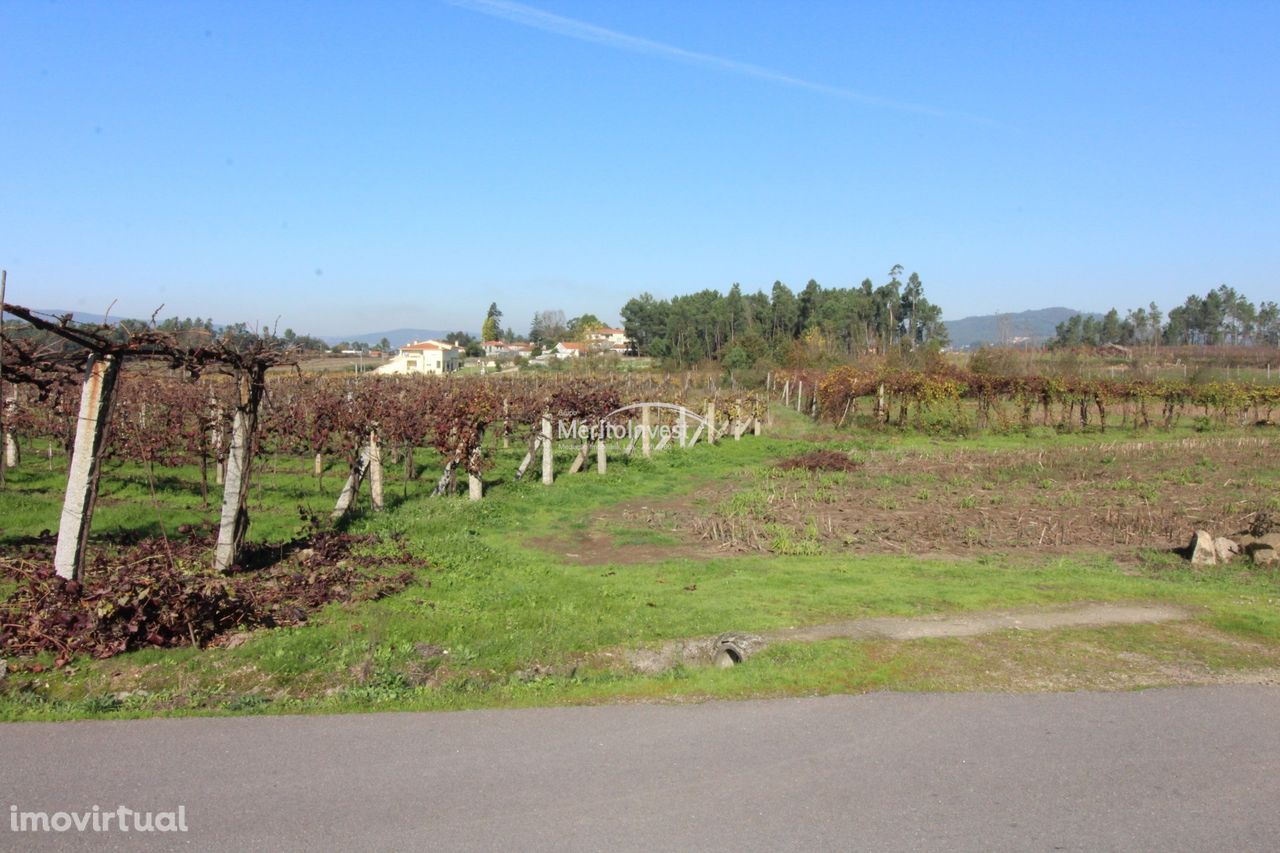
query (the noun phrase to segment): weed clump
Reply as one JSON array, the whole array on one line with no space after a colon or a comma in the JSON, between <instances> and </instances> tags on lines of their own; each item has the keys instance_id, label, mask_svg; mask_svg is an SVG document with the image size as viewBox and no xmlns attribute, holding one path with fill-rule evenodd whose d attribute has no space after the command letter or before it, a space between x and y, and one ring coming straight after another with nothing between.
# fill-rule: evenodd
<instances>
[{"instance_id":1,"label":"weed clump","mask_svg":"<svg viewBox=\"0 0 1280 853\"><path fill-rule=\"evenodd\" d=\"M858 469L861 463L838 451L823 449L810 451L784 459L777 463L778 468L785 470L829 471L841 471L850 472Z\"/></svg>"}]
</instances>

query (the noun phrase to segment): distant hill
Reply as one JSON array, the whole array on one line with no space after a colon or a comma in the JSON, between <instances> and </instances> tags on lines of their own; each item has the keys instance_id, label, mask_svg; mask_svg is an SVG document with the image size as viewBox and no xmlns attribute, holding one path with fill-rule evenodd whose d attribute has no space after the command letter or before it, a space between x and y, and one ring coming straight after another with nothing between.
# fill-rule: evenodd
<instances>
[{"instance_id":1,"label":"distant hill","mask_svg":"<svg viewBox=\"0 0 1280 853\"><path fill-rule=\"evenodd\" d=\"M373 346L377 345L383 337L387 338L394 349L416 341L436 339L443 340L451 331L431 329L403 328L384 331L379 331L347 336L321 336L322 340L331 345L342 342L363 343Z\"/></svg>"},{"instance_id":2,"label":"distant hill","mask_svg":"<svg viewBox=\"0 0 1280 853\"><path fill-rule=\"evenodd\" d=\"M952 346L956 348L967 348L987 344L1020 339L1033 343L1041 343L1054 336L1055 326L1078 314L1097 317L1102 315L1061 307L1053 307L1016 313L973 316L945 322Z\"/></svg>"},{"instance_id":3,"label":"distant hill","mask_svg":"<svg viewBox=\"0 0 1280 853\"><path fill-rule=\"evenodd\" d=\"M67 314L72 314L74 322L86 324L100 324L106 321L114 323L127 319L135 319L113 315L109 317L101 314L81 311L73 311L65 309L57 309L37 308L31 310L36 314L52 321Z\"/></svg>"},{"instance_id":4,"label":"distant hill","mask_svg":"<svg viewBox=\"0 0 1280 853\"><path fill-rule=\"evenodd\" d=\"M416 340L443 339L453 330L406 328L342 336L315 336L331 346L341 342L364 343L375 347L383 337L387 338L393 347L400 347ZM62 309L33 309L37 313L50 319L71 313L76 322L94 324L101 323L106 319L113 323L118 322L123 319L133 319L113 315L109 319L100 314ZM215 324L215 330L222 329L221 324ZM167 319L161 315L160 320Z\"/></svg>"}]
</instances>

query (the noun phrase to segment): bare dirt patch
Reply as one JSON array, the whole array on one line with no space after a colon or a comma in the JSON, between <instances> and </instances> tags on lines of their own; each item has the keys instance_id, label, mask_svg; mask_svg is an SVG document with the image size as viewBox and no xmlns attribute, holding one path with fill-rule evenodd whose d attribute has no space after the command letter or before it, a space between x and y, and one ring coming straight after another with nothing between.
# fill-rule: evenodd
<instances>
[{"instance_id":1,"label":"bare dirt patch","mask_svg":"<svg viewBox=\"0 0 1280 853\"><path fill-rule=\"evenodd\" d=\"M884 451L865 454L857 470L832 472L770 469L757 473L705 513L682 516L681 525L689 537L741 550L798 553L837 550L870 553L966 553L986 549L1032 548L1051 552L1182 547L1195 527L1224 532L1247 529L1258 512L1275 507L1280 479L1280 442L1270 438L1202 439L1169 442L1129 442L1037 450L945 450L937 453Z\"/></svg>"},{"instance_id":2,"label":"bare dirt patch","mask_svg":"<svg viewBox=\"0 0 1280 853\"><path fill-rule=\"evenodd\" d=\"M1149 624L1188 619L1192 614L1186 608L1163 604L1130 604L1098 603L1049 609L1028 609L947 616L905 618L881 617L781 630L764 635L771 641L797 641L812 642L836 638L906 640L947 637L967 637L1007 630L1043 631L1064 628Z\"/></svg>"}]
</instances>

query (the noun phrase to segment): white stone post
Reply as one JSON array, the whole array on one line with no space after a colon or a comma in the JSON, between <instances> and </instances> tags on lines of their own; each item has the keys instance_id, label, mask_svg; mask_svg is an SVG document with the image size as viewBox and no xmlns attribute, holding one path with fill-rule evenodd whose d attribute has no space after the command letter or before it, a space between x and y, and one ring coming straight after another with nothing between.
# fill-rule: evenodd
<instances>
[{"instance_id":1,"label":"white stone post","mask_svg":"<svg viewBox=\"0 0 1280 853\"><path fill-rule=\"evenodd\" d=\"M120 358L113 354L102 355L90 354L83 386L66 490L60 522L54 560L55 572L62 578L80 580L83 575L85 553L94 507L101 465L101 457L119 373Z\"/></svg>"},{"instance_id":2,"label":"white stone post","mask_svg":"<svg viewBox=\"0 0 1280 853\"><path fill-rule=\"evenodd\" d=\"M551 485L554 481L552 424L549 414L544 414L542 418L542 481L544 485Z\"/></svg>"},{"instance_id":3,"label":"white stone post","mask_svg":"<svg viewBox=\"0 0 1280 853\"><path fill-rule=\"evenodd\" d=\"M650 458L652 453L652 422L651 407L647 404L641 406L641 424L642 434L641 439L642 455L646 458Z\"/></svg>"},{"instance_id":4,"label":"white stone post","mask_svg":"<svg viewBox=\"0 0 1280 853\"><path fill-rule=\"evenodd\" d=\"M384 473L380 446L376 432L370 432L369 439L369 474L371 494L371 502L373 510L380 511L384 509Z\"/></svg>"}]
</instances>

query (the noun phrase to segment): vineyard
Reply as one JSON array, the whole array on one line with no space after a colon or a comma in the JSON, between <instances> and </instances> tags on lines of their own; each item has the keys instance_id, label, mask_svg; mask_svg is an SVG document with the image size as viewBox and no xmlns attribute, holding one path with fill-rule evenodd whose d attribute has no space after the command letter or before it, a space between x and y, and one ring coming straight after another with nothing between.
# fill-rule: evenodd
<instances>
[{"instance_id":1,"label":"vineyard","mask_svg":"<svg viewBox=\"0 0 1280 853\"><path fill-rule=\"evenodd\" d=\"M1270 422L1275 409L1280 408L1280 385L1227 382L1199 383L1169 380L1117 380L1046 376L1003 376L953 369L924 372L905 371L875 372L841 366L825 374L797 374L784 378L783 395L789 401L790 388L817 387L809 406L813 415L841 425L864 410L877 422L899 426L930 427L958 432L973 430L1014 430L1040 426L1067 430L1095 427L1173 428L1185 417L1201 418L1206 425L1237 426Z\"/></svg>"},{"instance_id":2,"label":"vineyard","mask_svg":"<svg viewBox=\"0 0 1280 853\"><path fill-rule=\"evenodd\" d=\"M1112 548L1167 547L1189 523L1239 526L1267 505L1271 444L1255 426L1269 424L1280 402L1280 386L1002 375L944 367L929 371L851 368L732 376L691 373L566 374L523 371L484 376L406 377L305 373L278 341L255 339L189 346L149 330L122 337L104 329L69 331L75 346L51 347L16 338L7 345L3 392L7 516L0 559L0 641L10 684L36 685L50 670L71 674L91 660L149 648L218 649L246 637L304 626L345 650L366 640L332 637L334 612L352 612L350 631L359 636L381 602L410 611L413 628L505 661L560 655L543 640L554 612L580 651L616 643L618 624L677 633L697 611L647 590L610 601L613 570L584 586L581 567L654 564L636 576L691 596L717 576L739 576L716 561L766 555L756 585L798 560L816 560L811 582L826 589L845 569L827 561L842 553L875 556L1016 547L1068 554L1101 542ZM392 695L506 678L432 660L418 682L417 639L390 644L386 662L360 664L360 690L383 675L395 683ZM973 443L990 434L1014 437L1022 455L999 457L961 448L949 459L849 452L868 442L942 440ZM1180 449L1194 446L1221 465L1251 469L1224 492L1185 470ZM1036 448L1073 435L1128 439L1135 452L1045 454ZM1228 444L1177 444L1202 432L1241 433ZM559 585L554 593L525 574L526 563ZM500 619L491 639L480 640L476 620ZM667 624L647 610L665 605L684 615ZM529 611L504 583L541 605ZM293 678L313 677L312 664L297 664ZM94 510L105 503L108 521L95 528ZM471 602L446 615L450 595Z\"/></svg>"},{"instance_id":3,"label":"vineyard","mask_svg":"<svg viewBox=\"0 0 1280 853\"><path fill-rule=\"evenodd\" d=\"M687 442L739 437L764 414L753 394L689 388L667 381L632 377L616 380L568 377L343 377L299 375L265 381L254 455L294 454L317 458L317 473L327 457L339 457L348 467L357 468L372 439L381 452L403 464L407 479L419 479L414 452L425 447L437 452L450 472L480 477L492 464L485 446L519 444L541 446L543 420L617 426L646 416L643 403L684 407L710 424L698 435L689 423ZM150 467L196 464L219 484L236 407L236 384L218 377L189 382L140 370L120 377L103 458L138 462ZM64 382L45 389L29 385L10 389L6 427L13 454L19 446L69 459L74 448L81 386ZM656 443L666 433L655 405L649 431ZM453 491L456 476L438 490L442 494ZM630 434L628 430L604 430L608 434Z\"/></svg>"}]
</instances>

